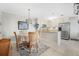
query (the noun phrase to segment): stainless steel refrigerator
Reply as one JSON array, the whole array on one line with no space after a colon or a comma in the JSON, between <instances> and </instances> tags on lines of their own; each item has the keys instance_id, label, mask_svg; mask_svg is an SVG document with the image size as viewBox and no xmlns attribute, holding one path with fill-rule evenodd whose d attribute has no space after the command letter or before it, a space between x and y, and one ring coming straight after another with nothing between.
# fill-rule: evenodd
<instances>
[{"instance_id":1,"label":"stainless steel refrigerator","mask_svg":"<svg viewBox=\"0 0 79 59\"><path fill-rule=\"evenodd\" d=\"M70 23L68 22L64 23L60 23L59 25L59 28L61 28L61 39L70 39Z\"/></svg>"}]
</instances>

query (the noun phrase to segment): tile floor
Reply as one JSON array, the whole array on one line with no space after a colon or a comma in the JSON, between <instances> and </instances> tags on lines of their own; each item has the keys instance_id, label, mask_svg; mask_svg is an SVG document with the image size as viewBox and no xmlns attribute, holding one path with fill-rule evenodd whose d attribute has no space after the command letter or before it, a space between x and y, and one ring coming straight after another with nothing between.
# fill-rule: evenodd
<instances>
[{"instance_id":1,"label":"tile floor","mask_svg":"<svg viewBox=\"0 0 79 59\"><path fill-rule=\"evenodd\" d=\"M51 47L43 53L42 52L41 56L79 56L79 41L69 40L62 40L61 42L61 46L58 46L57 43L57 32L49 32L45 33L41 33L40 40L42 42L48 46ZM20 56L18 52L14 50L16 50L15 44L16 43L12 41L12 48L13 46L12 51L12 55L15 56Z\"/></svg>"},{"instance_id":2,"label":"tile floor","mask_svg":"<svg viewBox=\"0 0 79 59\"><path fill-rule=\"evenodd\" d=\"M50 49L49 49L41 55L46 56L78 56L79 54L79 41L69 40L62 40L61 42L61 46L58 46L57 43L57 33L55 32L51 33L42 33L44 34L40 36L42 36L41 39L42 41L43 39L43 42L49 46L50 46Z\"/></svg>"}]
</instances>

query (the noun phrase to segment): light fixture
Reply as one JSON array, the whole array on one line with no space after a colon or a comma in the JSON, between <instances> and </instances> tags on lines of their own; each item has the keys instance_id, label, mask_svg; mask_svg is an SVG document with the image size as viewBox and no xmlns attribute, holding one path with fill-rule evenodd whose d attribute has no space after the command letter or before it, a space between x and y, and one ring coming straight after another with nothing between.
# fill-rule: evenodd
<instances>
[{"instance_id":1,"label":"light fixture","mask_svg":"<svg viewBox=\"0 0 79 59\"><path fill-rule=\"evenodd\" d=\"M28 9L28 19L30 19L30 9Z\"/></svg>"},{"instance_id":2,"label":"light fixture","mask_svg":"<svg viewBox=\"0 0 79 59\"><path fill-rule=\"evenodd\" d=\"M52 12L48 18L48 20L52 20L58 18L57 14L56 16L54 12Z\"/></svg>"},{"instance_id":3,"label":"light fixture","mask_svg":"<svg viewBox=\"0 0 79 59\"><path fill-rule=\"evenodd\" d=\"M30 15L30 13L31 9L26 10L28 11L28 15L26 21L26 22L29 21L27 22L31 24L32 22Z\"/></svg>"},{"instance_id":4,"label":"light fixture","mask_svg":"<svg viewBox=\"0 0 79 59\"><path fill-rule=\"evenodd\" d=\"M54 16L52 16L47 19L52 20L57 18L59 17Z\"/></svg>"}]
</instances>

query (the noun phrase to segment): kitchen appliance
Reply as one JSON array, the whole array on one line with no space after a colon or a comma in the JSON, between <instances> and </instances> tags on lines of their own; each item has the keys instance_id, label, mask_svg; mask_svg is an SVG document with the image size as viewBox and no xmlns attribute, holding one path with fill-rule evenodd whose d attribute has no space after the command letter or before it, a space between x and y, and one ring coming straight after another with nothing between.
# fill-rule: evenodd
<instances>
[{"instance_id":1,"label":"kitchen appliance","mask_svg":"<svg viewBox=\"0 0 79 59\"><path fill-rule=\"evenodd\" d=\"M68 22L64 23L60 23L59 25L61 26L58 27L61 27L61 39L66 39L66 40L70 39L70 23Z\"/></svg>"}]
</instances>

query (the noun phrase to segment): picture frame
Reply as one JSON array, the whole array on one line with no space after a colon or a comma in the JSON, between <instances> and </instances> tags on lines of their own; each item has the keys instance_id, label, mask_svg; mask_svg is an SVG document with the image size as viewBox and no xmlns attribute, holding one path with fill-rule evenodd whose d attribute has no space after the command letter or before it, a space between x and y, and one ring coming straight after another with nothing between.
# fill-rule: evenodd
<instances>
[{"instance_id":1,"label":"picture frame","mask_svg":"<svg viewBox=\"0 0 79 59\"><path fill-rule=\"evenodd\" d=\"M29 24L25 21L18 21L18 30L27 30L29 28Z\"/></svg>"}]
</instances>

